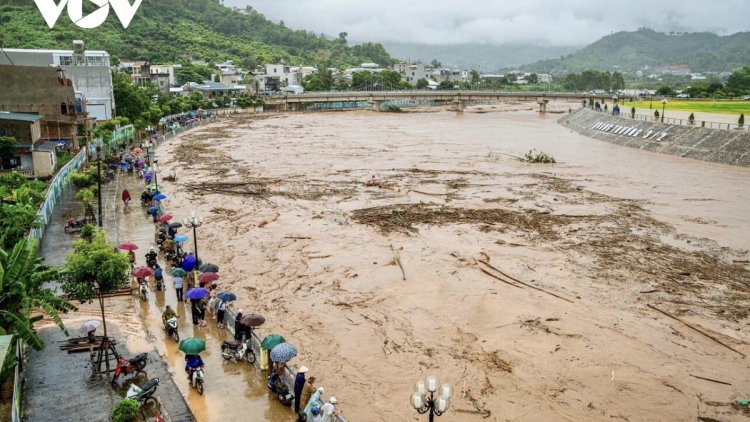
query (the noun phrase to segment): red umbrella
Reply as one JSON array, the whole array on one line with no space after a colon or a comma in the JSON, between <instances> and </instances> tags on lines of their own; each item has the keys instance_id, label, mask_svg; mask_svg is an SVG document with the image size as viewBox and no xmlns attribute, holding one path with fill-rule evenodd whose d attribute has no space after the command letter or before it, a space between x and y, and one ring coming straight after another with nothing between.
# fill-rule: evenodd
<instances>
[{"instance_id":1,"label":"red umbrella","mask_svg":"<svg viewBox=\"0 0 750 422\"><path fill-rule=\"evenodd\" d=\"M151 268L147 267L138 267L140 268L136 268L133 272L133 276L140 278L143 278L151 276L155 274L153 270Z\"/></svg>"},{"instance_id":2,"label":"red umbrella","mask_svg":"<svg viewBox=\"0 0 750 422\"><path fill-rule=\"evenodd\" d=\"M204 272L206 273L202 273L199 277L199 282L204 283L215 281L219 279L219 277L216 273L210 272Z\"/></svg>"},{"instance_id":3,"label":"red umbrella","mask_svg":"<svg viewBox=\"0 0 750 422\"><path fill-rule=\"evenodd\" d=\"M140 148L136 148L133 150L135 153L139 153L144 151Z\"/></svg>"},{"instance_id":4,"label":"red umbrella","mask_svg":"<svg viewBox=\"0 0 750 422\"><path fill-rule=\"evenodd\" d=\"M173 216L169 214L166 214L164 215L158 219L160 223L161 222L166 222L172 219L173 217Z\"/></svg>"},{"instance_id":5,"label":"red umbrella","mask_svg":"<svg viewBox=\"0 0 750 422\"><path fill-rule=\"evenodd\" d=\"M139 249L138 246L131 242L125 242L118 245L118 249L123 250L133 251Z\"/></svg>"}]
</instances>

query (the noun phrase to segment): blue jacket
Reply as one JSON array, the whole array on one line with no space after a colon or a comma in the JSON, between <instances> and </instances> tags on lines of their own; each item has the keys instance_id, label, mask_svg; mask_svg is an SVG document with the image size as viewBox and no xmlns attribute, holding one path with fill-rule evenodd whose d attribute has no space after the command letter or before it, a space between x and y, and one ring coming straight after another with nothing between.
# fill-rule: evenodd
<instances>
[{"instance_id":1,"label":"blue jacket","mask_svg":"<svg viewBox=\"0 0 750 422\"><path fill-rule=\"evenodd\" d=\"M155 277L160 278L161 278L163 273L161 268L157 268L155 271Z\"/></svg>"},{"instance_id":2,"label":"blue jacket","mask_svg":"<svg viewBox=\"0 0 750 422\"><path fill-rule=\"evenodd\" d=\"M202 359L199 355L190 355L186 360L186 367L187 369L194 368L198 368L204 365L204 363Z\"/></svg>"}]
</instances>

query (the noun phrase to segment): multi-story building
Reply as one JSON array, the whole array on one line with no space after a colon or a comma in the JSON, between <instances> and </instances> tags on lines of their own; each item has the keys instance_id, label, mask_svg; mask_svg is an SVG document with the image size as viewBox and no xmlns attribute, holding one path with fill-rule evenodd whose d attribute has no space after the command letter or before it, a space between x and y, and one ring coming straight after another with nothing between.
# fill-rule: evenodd
<instances>
[{"instance_id":1,"label":"multi-story building","mask_svg":"<svg viewBox=\"0 0 750 422\"><path fill-rule=\"evenodd\" d=\"M423 79L430 80L432 70L419 61L411 64L401 62L394 65L394 70L398 72L402 75L402 80L407 82L416 87L418 80Z\"/></svg>"},{"instance_id":2,"label":"multi-story building","mask_svg":"<svg viewBox=\"0 0 750 422\"><path fill-rule=\"evenodd\" d=\"M74 41L74 50L49 50L15 49L4 48L0 58L0 67L11 66L23 66L48 68L52 66L59 67L73 83L78 91L86 98L89 118L101 121L112 119L116 107L114 98L109 54L105 51L84 51L83 41Z\"/></svg>"},{"instance_id":3,"label":"multi-story building","mask_svg":"<svg viewBox=\"0 0 750 422\"><path fill-rule=\"evenodd\" d=\"M50 67L20 66L0 66L0 81L3 81L3 88L0 92L0 111L28 113L37 113L41 116L40 129L40 139L44 141L69 142L76 150L78 146L78 137L79 125L83 133L83 125L95 122L87 116L87 102L85 96L76 90L72 81L67 76L67 72L61 68Z\"/></svg>"}]
</instances>

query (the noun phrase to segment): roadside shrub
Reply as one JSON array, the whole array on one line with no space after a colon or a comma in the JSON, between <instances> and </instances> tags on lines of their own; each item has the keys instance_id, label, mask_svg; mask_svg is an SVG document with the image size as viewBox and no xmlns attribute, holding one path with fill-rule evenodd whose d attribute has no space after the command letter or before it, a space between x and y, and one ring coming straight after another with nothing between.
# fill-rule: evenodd
<instances>
[{"instance_id":1,"label":"roadside shrub","mask_svg":"<svg viewBox=\"0 0 750 422\"><path fill-rule=\"evenodd\" d=\"M659 110L655 110L654 115L655 119L658 119L660 115L658 111Z\"/></svg>"},{"instance_id":2,"label":"roadside shrub","mask_svg":"<svg viewBox=\"0 0 750 422\"><path fill-rule=\"evenodd\" d=\"M139 405L137 401L133 399L126 398L120 401L115 407L112 413L112 418L113 422L130 422L132 418L136 415L139 409Z\"/></svg>"},{"instance_id":3,"label":"roadside shrub","mask_svg":"<svg viewBox=\"0 0 750 422\"><path fill-rule=\"evenodd\" d=\"M631 110L631 118L634 119L636 112L636 111L635 107L632 107Z\"/></svg>"},{"instance_id":4,"label":"roadside shrub","mask_svg":"<svg viewBox=\"0 0 750 422\"><path fill-rule=\"evenodd\" d=\"M74 172L70 174L70 179L74 186L79 189L85 189L92 186L96 183L96 180L92 178L88 172L78 173L80 172Z\"/></svg>"},{"instance_id":5,"label":"roadside shrub","mask_svg":"<svg viewBox=\"0 0 750 422\"><path fill-rule=\"evenodd\" d=\"M694 113L691 112L691 113L688 118L689 125L694 125L695 121L695 118Z\"/></svg>"},{"instance_id":6,"label":"roadside shrub","mask_svg":"<svg viewBox=\"0 0 750 422\"><path fill-rule=\"evenodd\" d=\"M717 91L712 94L711 93L711 98L716 99L725 99L727 98L727 94L722 91Z\"/></svg>"}]
</instances>

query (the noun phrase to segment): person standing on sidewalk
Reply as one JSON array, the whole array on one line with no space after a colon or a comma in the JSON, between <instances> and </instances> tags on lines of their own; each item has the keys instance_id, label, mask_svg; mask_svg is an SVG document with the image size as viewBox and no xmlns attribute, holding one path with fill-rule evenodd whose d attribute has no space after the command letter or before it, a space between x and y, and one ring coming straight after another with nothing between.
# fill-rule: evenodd
<instances>
[{"instance_id":1,"label":"person standing on sidewalk","mask_svg":"<svg viewBox=\"0 0 750 422\"><path fill-rule=\"evenodd\" d=\"M124 189L121 197L124 204L126 206L128 205L131 199L131 196L128 190L126 189Z\"/></svg>"},{"instance_id":2,"label":"person standing on sidewalk","mask_svg":"<svg viewBox=\"0 0 750 422\"><path fill-rule=\"evenodd\" d=\"M226 308L226 302L219 300L219 302L217 314L217 327L220 328L224 328L224 323Z\"/></svg>"},{"instance_id":3,"label":"person standing on sidewalk","mask_svg":"<svg viewBox=\"0 0 750 422\"><path fill-rule=\"evenodd\" d=\"M295 379L294 388L294 397L295 395L294 408L295 414L300 414L300 407L301 397L306 381L305 374L308 370L307 366L303 366L298 369Z\"/></svg>"},{"instance_id":4,"label":"person standing on sidewalk","mask_svg":"<svg viewBox=\"0 0 750 422\"><path fill-rule=\"evenodd\" d=\"M177 297L177 301L180 302L184 302L183 295L183 281L182 277L178 276L174 277L174 285Z\"/></svg>"}]
</instances>

